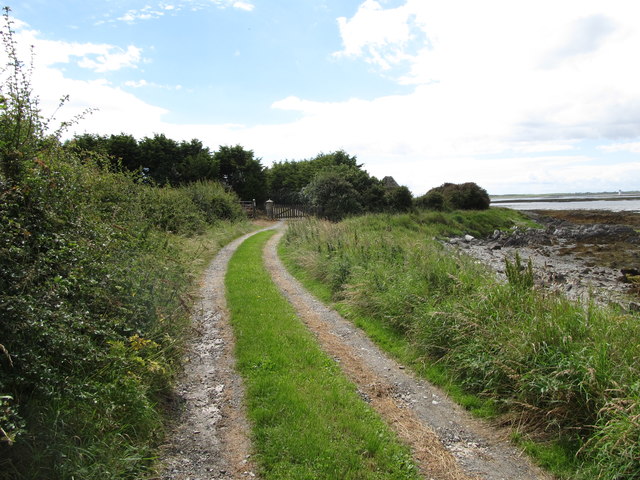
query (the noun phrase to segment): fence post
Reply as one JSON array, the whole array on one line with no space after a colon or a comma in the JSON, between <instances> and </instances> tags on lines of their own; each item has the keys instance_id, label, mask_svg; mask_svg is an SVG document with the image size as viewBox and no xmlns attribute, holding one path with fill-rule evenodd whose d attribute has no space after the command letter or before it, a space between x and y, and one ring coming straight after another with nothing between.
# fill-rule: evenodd
<instances>
[{"instance_id":1,"label":"fence post","mask_svg":"<svg viewBox=\"0 0 640 480\"><path fill-rule=\"evenodd\" d=\"M274 204L273 200L270 199L265 202L266 214L269 219L273 219L274 215Z\"/></svg>"}]
</instances>

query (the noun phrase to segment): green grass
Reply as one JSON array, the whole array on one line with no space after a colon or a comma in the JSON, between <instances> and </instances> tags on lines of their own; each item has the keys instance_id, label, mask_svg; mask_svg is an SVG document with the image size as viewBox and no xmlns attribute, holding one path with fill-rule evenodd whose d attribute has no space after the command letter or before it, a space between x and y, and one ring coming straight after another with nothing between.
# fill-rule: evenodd
<instances>
[{"instance_id":1,"label":"green grass","mask_svg":"<svg viewBox=\"0 0 640 480\"><path fill-rule=\"evenodd\" d=\"M316 279L307 271L303 269L296 263L290 250L281 242L278 247L278 254L287 268L304 286L308 290L325 303L330 305L344 317L348 319L361 329L382 349L404 365L409 367L417 374L444 389L452 399L478 417L483 418L494 418L498 415L499 411L494 401L490 399L484 399L465 391L455 380L444 367L432 362L426 362L423 351L410 341L410 339L396 328L379 318L363 314L346 302L333 302L331 289L325 284Z\"/></svg>"},{"instance_id":2,"label":"green grass","mask_svg":"<svg viewBox=\"0 0 640 480\"><path fill-rule=\"evenodd\" d=\"M497 411L517 420L520 429L532 432L544 442L522 444L542 464L563 476L570 469L573 478L617 479L620 471L631 478L640 474L640 426L637 421L640 404L638 400L640 343L628 340L640 338L638 316L592 305L585 306L531 287L529 269L511 272L510 284L499 284L491 272L467 257L442 247L434 238L465 232L491 233L494 228L509 228L509 223L527 224L516 214L497 209L489 212L424 213L398 216L377 215L355 218L337 224L315 221L291 224L282 246L288 264L306 272L302 280L314 290L314 281L330 291L321 295L398 358L448 390L455 399L481 416L493 416Z\"/></svg>"},{"instance_id":3,"label":"green grass","mask_svg":"<svg viewBox=\"0 0 640 480\"><path fill-rule=\"evenodd\" d=\"M375 412L358 397L355 386L346 379L334 361L321 351L313 337L297 317L292 307L281 295L262 264L262 248L273 232L265 232L254 236L243 243L230 261L226 282L229 308L236 337L237 367L245 379L248 410L253 426L253 439L264 479L407 479L418 478L407 448L401 445Z\"/></svg>"}]
</instances>

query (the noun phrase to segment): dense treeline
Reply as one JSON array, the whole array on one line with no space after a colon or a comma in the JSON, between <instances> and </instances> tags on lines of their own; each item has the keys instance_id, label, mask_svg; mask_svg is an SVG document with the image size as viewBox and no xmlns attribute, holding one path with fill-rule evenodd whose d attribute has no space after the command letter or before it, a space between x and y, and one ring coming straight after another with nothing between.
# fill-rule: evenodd
<instances>
[{"instance_id":1,"label":"dense treeline","mask_svg":"<svg viewBox=\"0 0 640 480\"><path fill-rule=\"evenodd\" d=\"M111 165L116 168L123 167L132 172L137 172L140 178L161 185L183 185L202 180L218 180L244 200L255 200L261 207L268 198L281 203L306 203L317 207L325 217L336 220L348 215L370 212L391 211L405 211L412 207L412 195L406 187L385 188L382 181L368 174L354 157L341 150L327 154L322 153L309 160L276 162L270 167L264 167L259 158L255 158L253 151L245 149L241 146L221 146L213 153L198 140L177 142L159 134L138 141L130 135L122 133L118 135L103 136L92 134L78 135L66 144L80 152L96 152L109 156Z\"/></svg>"},{"instance_id":2,"label":"dense treeline","mask_svg":"<svg viewBox=\"0 0 640 480\"><path fill-rule=\"evenodd\" d=\"M266 175L260 159L254 158L254 152L239 146L221 146L215 153L196 139L178 142L168 138L163 134L156 134L151 137L146 137L139 141L130 135L123 133L117 135L108 135L85 134L76 136L65 145L80 152L91 152L103 154L109 157L111 166L117 169L123 167L129 171L138 173L141 178L159 185L184 185L198 181L220 181L244 200L256 199L259 204L266 200Z\"/></svg>"},{"instance_id":3,"label":"dense treeline","mask_svg":"<svg viewBox=\"0 0 640 480\"><path fill-rule=\"evenodd\" d=\"M181 344L188 331L188 298L195 252L185 253L190 237L206 231L213 244L223 243L248 228L236 197L217 182L201 180L182 187L156 186L140 181L140 175L113 166L108 156L61 145L57 135L50 135L31 90L29 72L15 55L16 47L7 10L1 36L10 61L0 84L0 479L72 479L143 478L154 455L154 449L162 434L161 405L180 362ZM190 145L197 157L200 146Z\"/></svg>"}]
</instances>

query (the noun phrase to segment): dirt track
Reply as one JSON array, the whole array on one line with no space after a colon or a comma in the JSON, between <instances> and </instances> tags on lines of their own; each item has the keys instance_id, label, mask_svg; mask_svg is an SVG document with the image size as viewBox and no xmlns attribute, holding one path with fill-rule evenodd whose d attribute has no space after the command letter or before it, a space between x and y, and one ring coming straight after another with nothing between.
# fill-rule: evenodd
<instances>
[{"instance_id":1,"label":"dirt track","mask_svg":"<svg viewBox=\"0 0 640 480\"><path fill-rule=\"evenodd\" d=\"M265 263L276 283L326 352L338 362L344 372L356 385L363 400L371 404L406 443L410 445L423 476L428 479L459 480L474 478L492 480L550 478L525 459L506 439L506 434L472 418L438 389L416 378L378 349L362 332L311 296L284 268L276 254L276 245L283 229L268 243L265 253ZM233 479L256 478L256 466L252 464L248 422L244 416L242 381L233 368L233 339L224 302L224 275L228 261L235 250L249 234L235 241L220 252L207 271L202 286L202 300L193 318L198 330L186 360L185 375L176 390L176 422L163 449L161 479Z\"/></svg>"}]
</instances>

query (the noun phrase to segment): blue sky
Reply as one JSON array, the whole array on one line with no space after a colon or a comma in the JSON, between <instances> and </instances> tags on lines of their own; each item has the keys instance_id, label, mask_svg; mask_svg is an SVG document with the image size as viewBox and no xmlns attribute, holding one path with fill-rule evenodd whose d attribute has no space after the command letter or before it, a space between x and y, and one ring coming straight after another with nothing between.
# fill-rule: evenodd
<instances>
[{"instance_id":1,"label":"blue sky","mask_svg":"<svg viewBox=\"0 0 640 480\"><path fill-rule=\"evenodd\" d=\"M341 148L356 157L373 176L391 175L418 195L445 182L475 181L493 194L640 190L640 67L636 66L640 43L640 3L624 0L572 0L554 1L468 0L111 0L100 2L84 0L23 0L11 6L21 46L34 45L37 62L33 82L45 114L53 112L60 96L70 94L70 100L58 117L62 120L90 107L98 110L74 127L75 133L129 133L139 138L161 132L177 140L199 138L214 151L220 145L243 145L269 166L273 161L302 159Z\"/></svg>"}]
</instances>

